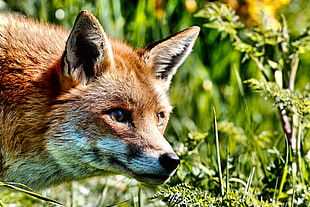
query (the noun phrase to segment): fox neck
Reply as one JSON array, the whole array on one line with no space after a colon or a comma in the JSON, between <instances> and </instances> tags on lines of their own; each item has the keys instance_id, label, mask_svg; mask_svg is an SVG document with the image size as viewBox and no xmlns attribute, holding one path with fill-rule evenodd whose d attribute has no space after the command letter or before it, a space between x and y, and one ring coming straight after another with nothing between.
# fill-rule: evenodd
<instances>
[{"instance_id":1,"label":"fox neck","mask_svg":"<svg viewBox=\"0 0 310 207\"><path fill-rule=\"evenodd\" d=\"M59 168L55 162L51 162L51 160L44 162L46 163L39 162L39 157L35 158L20 158L16 161L10 165L4 174L4 180L10 182L21 183L36 189L42 188L56 182L61 177L70 177L64 173L59 171Z\"/></svg>"},{"instance_id":2,"label":"fox neck","mask_svg":"<svg viewBox=\"0 0 310 207\"><path fill-rule=\"evenodd\" d=\"M91 174L95 176L107 174L108 173L102 170L93 171L88 168L80 168L79 170L71 171L70 168L66 169L59 165L51 158L44 155L39 155L45 157L43 158L42 157L22 158L18 159L18 161L14 160L14 162L4 172L4 180L6 181L24 184L34 189L40 189L59 184L65 182L82 179L87 177ZM43 159L45 162L42 162Z\"/></svg>"}]
</instances>

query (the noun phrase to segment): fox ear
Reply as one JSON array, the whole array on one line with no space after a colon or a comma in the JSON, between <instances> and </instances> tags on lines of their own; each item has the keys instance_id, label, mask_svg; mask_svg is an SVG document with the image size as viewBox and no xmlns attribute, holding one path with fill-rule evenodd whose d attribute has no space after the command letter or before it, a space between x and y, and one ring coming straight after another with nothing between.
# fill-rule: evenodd
<instances>
[{"instance_id":1,"label":"fox ear","mask_svg":"<svg viewBox=\"0 0 310 207\"><path fill-rule=\"evenodd\" d=\"M73 28L69 36L66 44L66 48L63 59L64 63L64 72L65 76L70 77L74 81L79 84L88 84L92 79L100 74L105 69L113 64L113 56L111 46L107 36L99 22L93 14L87 11L81 11L77 17L74 24Z\"/></svg>"},{"instance_id":2,"label":"fox ear","mask_svg":"<svg viewBox=\"0 0 310 207\"><path fill-rule=\"evenodd\" d=\"M168 37L168 38L158 41L139 49L138 53L143 59L149 67L150 66L153 70L154 74L158 79L162 80L167 88L169 87L171 80L173 76L176 72L178 67L182 64L191 51L196 39L197 39L200 29L198 26L194 26L180 32Z\"/></svg>"}]
</instances>

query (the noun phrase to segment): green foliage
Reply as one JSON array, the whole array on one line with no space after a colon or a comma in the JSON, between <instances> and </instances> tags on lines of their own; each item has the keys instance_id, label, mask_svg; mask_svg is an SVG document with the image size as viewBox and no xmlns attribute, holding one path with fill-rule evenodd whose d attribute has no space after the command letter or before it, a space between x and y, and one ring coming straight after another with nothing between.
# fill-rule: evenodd
<instances>
[{"instance_id":1,"label":"green foliage","mask_svg":"<svg viewBox=\"0 0 310 207\"><path fill-rule=\"evenodd\" d=\"M275 100L276 105L279 106L284 107L287 111L286 113L292 114L290 115L296 114L300 117L304 117L310 114L310 101L309 96L310 92L309 87L305 88L305 90L301 92L299 91L293 91L289 89L284 89L279 87L279 85L273 82L258 81L257 79L250 79L244 82L248 83L254 90L266 93L268 96Z\"/></svg>"},{"instance_id":2,"label":"green foliage","mask_svg":"<svg viewBox=\"0 0 310 207\"><path fill-rule=\"evenodd\" d=\"M236 35L237 34L237 30L242 28L245 26L239 21L239 17L237 16L235 11L229 7L223 5L218 3L218 4L213 3L211 4L207 4L204 9L199 11L195 16L198 17L203 17L203 18L207 17L209 21L208 23L203 24L203 26L214 29L216 29L221 32L224 36L222 37L224 37L228 34L232 37Z\"/></svg>"},{"instance_id":3,"label":"green foliage","mask_svg":"<svg viewBox=\"0 0 310 207\"><path fill-rule=\"evenodd\" d=\"M295 90L296 75L299 68L300 55L309 51L309 29L294 40L293 41L288 30L284 16L282 16L282 27L278 29L272 29L263 24L259 27L251 28L247 28L238 22L238 17L233 10L222 4L216 3L208 3L205 8L197 13L195 16L209 20L204 26L212 29L216 29L220 32L222 37L228 36L234 49L242 53L243 57L241 61L245 63L246 61L251 60L254 62L260 74L257 79L252 77L245 82L254 90L266 93L274 102L275 106L278 110L281 124L284 135L280 136L286 144L284 147L285 151L279 154L277 150L269 150L269 153L273 153L278 156L272 159L263 156L259 155L259 160L263 163L266 158L271 162L264 167L260 168L258 173L263 175L264 179L262 183L256 182L257 186L261 185L261 189L257 192L266 199L272 199L274 203L279 204L283 202L291 206L298 205L306 205L310 202L307 197L302 195L307 194L308 190L307 181L309 181L309 162L305 160L303 148L306 138L309 110L309 89ZM225 123L223 128L218 128L215 121L215 131L216 151L218 154L218 133L223 137L235 138L244 141L249 139L244 130L229 124ZM201 179L208 179L217 174L219 179L219 184L218 188L224 188L221 169L223 165L219 161L219 155L217 155L217 167L214 160L213 163L217 169L215 174L203 175L199 174ZM230 178L230 171L235 170L231 167L231 162L229 154L232 148L228 146L226 150L226 187ZM252 137L257 138L256 144L259 144L259 140L268 140L278 133L266 131ZM207 189L217 195L223 196L223 190L213 192L211 186L200 185L203 189ZM240 192L240 186L231 186L236 190ZM252 184L254 174L251 173L249 178ZM211 164L199 163L204 166L209 166ZM251 186L248 181L246 189ZM263 147L267 144L262 143L262 145L257 145ZM256 148L258 153L262 149ZM273 187L269 186L272 182ZM222 152L221 157L225 154ZM193 183L195 187L197 183Z\"/></svg>"},{"instance_id":4,"label":"green foliage","mask_svg":"<svg viewBox=\"0 0 310 207\"><path fill-rule=\"evenodd\" d=\"M275 207L279 205L268 202L257 200L252 194L244 193L234 190L225 192L225 195L221 196L212 196L209 192L200 190L200 189L190 186L186 184L182 183L182 184L167 188L156 193L152 198L159 198L166 202L170 206L182 207L183 206L198 206L221 207L254 207L258 206L271 207Z\"/></svg>"}]
</instances>

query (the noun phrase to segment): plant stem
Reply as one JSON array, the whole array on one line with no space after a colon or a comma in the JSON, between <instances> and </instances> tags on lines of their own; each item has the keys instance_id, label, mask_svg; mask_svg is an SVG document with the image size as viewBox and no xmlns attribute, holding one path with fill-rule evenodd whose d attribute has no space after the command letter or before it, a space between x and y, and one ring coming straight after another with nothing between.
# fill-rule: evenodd
<instances>
[{"instance_id":1,"label":"plant stem","mask_svg":"<svg viewBox=\"0 0 310 207\"><path fill-rule=\"evenodd\" d=\"M216 112L214 107L213 106L214 122L215 137L216 145L217 161L219 173L219 179L221 191L221 196L224 196L224 191L223 180L221 166L221 160L220 156L219 141L217 125Z\"/></svg>"},{"instance_id":2,"label":"plant stem","mask_svg":"<svg viewBox=\"0 0 310 207\"><path fill-rule=\"evenodd\" d=\"M296 75L299 63L299 59L298 54L295 54L293 59L291 63L291 73L289 79L289 89L293 91L294 90L294 86L295 80Z\"/></svg>"},{"instance_id":3,"label":"plant stem","mask_svg":"<svg viewBox=\"0 0 310 207\"><path fill-rule=\"evenodd\" d=\"M292 140L292 129L291 124L287 115L286 114L285 108L281 105L280 106L279 104L278 109L280 116L282 124L282 127L286 136L287 141L289 146L293 146L294 144L294 140Z\"/></svg>"},{"instance_id":4,"label":"plant stem","mask_svg":"<svg viewBox=\"0 0 310 207\"><path fill-rule=\"evenodd\" d=\"M285 164L283 170L283 172L280 184L279 189L278 195L276 201L278 204L278 201L282 193L284 185L285 184L288 172L288 166L290 153L290 149L291 149L288 142L290 140L286 139L285 141L286 145L286 149Z\"/></svg>"},{"instance_id":5,"label":"plant stem","mask_svg":"<svg viewBox=\"0 0 310 207\"><path fill-rule=\"evenodd\" d=\"M299 175L301 180L301 182L303 185L303 187L305 183L304 180L302 168L302 162L301 147L302 131L303 131L302 124L302 117L299 117L298 124L298 132L296 146L297 165L297 170L299 171Z\"/></svg>"}]
</instances>

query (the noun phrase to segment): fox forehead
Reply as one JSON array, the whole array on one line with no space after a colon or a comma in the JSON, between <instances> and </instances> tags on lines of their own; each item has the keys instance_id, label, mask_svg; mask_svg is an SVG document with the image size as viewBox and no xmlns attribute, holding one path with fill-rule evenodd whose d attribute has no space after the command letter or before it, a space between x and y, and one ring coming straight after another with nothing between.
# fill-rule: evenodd
<instances>
[{"instance_id":1,"label":"fox forehead","mask_svg":"<svg viewBox=\"0 0 310 207\"><path fill-rule=\"evenodd\" d=\"M143 60L141 60L134 49L122 43L122 47L120 47L118 40L115 45L112 39L111 44L113 51L114 60L115 64L107 70L105 70L91 83L85 86L78 86L75 93L66 94L65 99L70 99L72 95L78 95L80 99L88 99L85 102L85 107L89 107L93 110L97 110L99 105L101 110L105 110L113 108L120 108L131 111L135 111L146 112L153 111L158 113L162 111L166 112L168 114L173 110L168 97L167 92L161 81L154 76L152 69L147 66ZM88 104L92 102L95 104Z\"/></svg>"},{"instance_id":2,"label":"fox forehead","mask_svg":"<svg viewBox=\"0 0 310 207\"><path fill-rule=\"evenodd\" d=\"M167 93L161 86L161 82L154 78L146 72L145 73L146 68L140 67L136 65L130 65L126 66L122 65L120 66L116 64L115 73L108 72L101 75L94 83L89 85L89 89L87 89L93 98L95 98L97 103L101 102L107 109L112 108L121 108L132 111L138 110L142 112L143 111L149 111L151 107L153 111L158 111L156 112L164 111L169 114L172 110Z\"/></svg>"}]
</instances>

